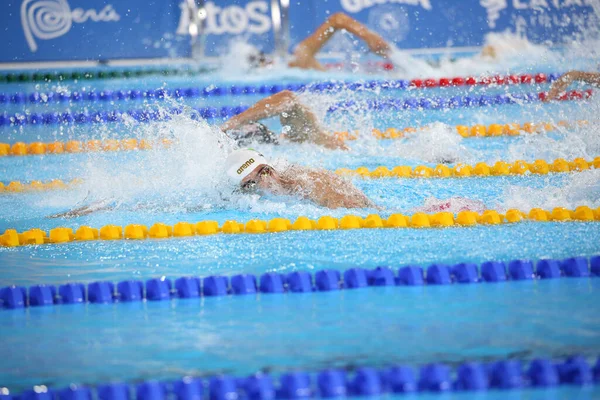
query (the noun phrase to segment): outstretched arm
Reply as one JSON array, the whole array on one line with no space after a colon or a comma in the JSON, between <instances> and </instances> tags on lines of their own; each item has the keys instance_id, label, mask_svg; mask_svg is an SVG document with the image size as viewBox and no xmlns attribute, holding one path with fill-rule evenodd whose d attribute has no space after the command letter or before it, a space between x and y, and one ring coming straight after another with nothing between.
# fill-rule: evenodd
<instances>
[{"instance_id":1,"label":"outstretched arm","mask_svg":"<svg viewBox=\"0 0 600 400\"><path fill-rule=\"evenodd\" d=\"M378 208L361 190L357 188L350 182L329 171L321 170L311 170L308 174L313 185L313 189L309 196L315 202L325 207L334 209L339 208Z\"/></svg>"},{"instance_id":2,"label":"outstretched arm","mask_svg":"<svg viewBox=\"0 0 600 400\"><path fill-rule=\"evenodd\" d=\"M553 100L559 97L568 87L571 83L575 81L579 81L587 83L595 86L600 87L600 73L576 71L571 71L566 73L559 78L553 83L547 96L545 100L548 101Z\"/></svg>"},{"instance_id":3,"label":"outstretched arm","mask_svg":"<svg viewBox=\"0 0 600 400\"><path fill-rule=\"evenodd\" d=\"M114 208L112 204L112 200L102 200L69 211L48 216L47 218L71 218L89 215L95 212L109 210Z\"/></svg>"},{"instance_id":4,"label":"outstretched arm","mask_svg":"<svg viewBox=\"0 0 600 400\"><path fill-rule=\"evenodd\" d=\"M229 130L236 129L246 124L277 116L280 117L282 125L290 127L290 130L286 136L289 140L301 142L306 141L310 141L328 148L339 148L346 149L343 140L324 132L320 126L317 118L313 112L307 107L301 104L295 95L290 91L285 90L259 101L247 110L240 114L233 117L223 124L220 128L225 132Z\"/></svg>"},{"instance_id":5,"label":"outstretched arm","mask_svg":"<svg viewBox=\"0 0 600 400\"><path fill-rule=\"evenodd\" d=\"M259 101L245 111L231 118L222 125L221 129L225 131L239 128L244 125L277 116L290 111L299 105L295 95L291 91L284 90Z\"/></svg>"},{"instance_id":6,"label":"outstretched arm","mask_svg":"<svg viewBox=\"0 0 600 400\"><path fill-rule=\"evenodd\" d=\"M292 67L307 69L326 70L314 57L331 38L335 32L342 29L348 31L362 40L366 43L372 52L382 56L387 57L390 48L383 38L346 14L340 12L331 16L320 26L316 29L314 33L307 38L298 45L294 53L294 60L288 64Z\"/></svg>"}]
</instances>

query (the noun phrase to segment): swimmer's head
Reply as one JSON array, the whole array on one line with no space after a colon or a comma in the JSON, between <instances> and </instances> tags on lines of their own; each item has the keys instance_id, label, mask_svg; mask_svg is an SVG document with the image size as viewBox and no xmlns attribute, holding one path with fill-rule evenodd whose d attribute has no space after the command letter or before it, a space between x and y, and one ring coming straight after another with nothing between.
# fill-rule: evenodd
<instances>
[{"instance_id":1,"label":"swimmer's head","mask_svg":"<svg viewBox=\"0 0 600 400\"><path fill-rule=\"evenodd\" d=\"M226 166L226 172L231 181L237 185L241 185L244 180L256 170L268 164L267 159L260 153L252 149L240 149L232 152L227 158L225 162Z\"/></svg>"},{"instance_id":2,"label":"swimmer's head","mask_svg":"<svg viewBox=\"0 0 600 400\"><path fill-rule=\"evenodd\" d=\"M273 60L268 57L264 52L260 51L261 52L255 52L249 55L248 54L247 60L251 68L258 68L265 67L269 66L273 64Z\"/></svg>"},{"instance_id":3,"label":"swimmer's head","mask_svg":"<svg viewBox=\"0 0 600 400\"><path fill-rule=\"evenodd\" d=\"M247 146L254 142L270 144L278 144L277 135L266 127L263 123L254 122L242 126L236 129L229 130L226 132L228 136L232 138L237 142L239 146Z\"/></svg>"}]
</instances>

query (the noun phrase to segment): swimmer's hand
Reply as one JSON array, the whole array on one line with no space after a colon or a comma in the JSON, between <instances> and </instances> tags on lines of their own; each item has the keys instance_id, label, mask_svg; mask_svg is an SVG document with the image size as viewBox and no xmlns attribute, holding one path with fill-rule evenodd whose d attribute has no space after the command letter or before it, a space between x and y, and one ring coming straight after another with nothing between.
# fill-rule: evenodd
<instances>
[{"instance_id":1,"label":"swimmer's hand","mask_svg":"<svg viewBox=\"0 0 600 400\"><path fill-rule=\"evenodd\" d=\"M389 45L382 37L377 34L373 32L369 32L365 39L365 41L371 51L376 54L385 58L389 58L390 51L391 49Z\"/></svg>"},{"instance_id":2,"label":"swimmer's hand","mask_svg":"<svg viewBox=\"0 0 600 400\"><path fill-rule=\"evenodd\" d=\"M334 135L330 135L325 133L323 133L316 137L314 141L316 144L320 145L329 149L334 149L349 150L349 147L345 143L343 139Z\"/></svg>"},{"instance_id":3,"label":"swimmer's hand","mask_svg":"<svg viewBox=\"0 0 600 400\"><path fill-rule=\"evenodd\" d=\"M562 95L575 79L574 75L575 71L571 71L562 75L562 76L552 83L552 85L544 101L548 102L554 100L558 98Z\"/></svg>"},{"instance_id":4,"label":"swimmer's hand","mask_svg":"<svg viewBox=\"0 0 600 400\"><path fill-rule=\"evenodd\" d=\"M583 82L596 87L600 87L600 73L594 72L573 71L569 71L556 80L552 85L550 90L548 94L545 99L545 101L550 101L555 99L564 94L567 88L572 82L577 81Z\"/></svg>"},{"instance_id":5,"label":"swimmer's hand","mask_svg":"<svg viewBox=\"0 0 600 400\"><path fill-rule=\"evenodd\" d=\"M288 63L288 66L293 68L308 69L312 69L320 71L326 71L326 69L318 62L314 56L308 54L301 50L295 52L294 55L293 60Z\"/></svg>"}]
</instances>

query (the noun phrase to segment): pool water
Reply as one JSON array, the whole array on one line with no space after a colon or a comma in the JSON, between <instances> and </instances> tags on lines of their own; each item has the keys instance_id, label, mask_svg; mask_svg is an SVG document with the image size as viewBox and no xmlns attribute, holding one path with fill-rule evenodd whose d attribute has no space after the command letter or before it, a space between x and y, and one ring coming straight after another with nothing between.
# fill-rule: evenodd
<instances>
[{"instance_id":1,"label":"pool water","mask_svg":"<svg viewBox=\"0 0 600 400\"><path fill-rule=\"evenodd\" d=\"M438 361L454 366L464 362L543 358L560 359L576 354L593 359L600 351L600 280L593 278L565 279L463 285L371 288L320 293L234 296L154 302L66 305L0 311L0 384L15 394L41 383L58 389L73 383L93 385L111 381L171 380L186 375L210 376L218 374L245 376L262 370L277 375L294 370L313 372L328 368L386 367L395 364L418 366ZM463 197L483 202L486 208L497 210L589 206L600 207L600 172L596 170L561 174L433 179L351 178L381 209L331 210L294 198L234 194L221 178L220 166L231 146L215 127L223 118L198 121L186 110L167 121L0 127L4 143L118 138L173 139L171 148L142 151L0 157L0 182L82 178L83 184L68 190L0 194L0 230L42 228L142 224L238 220L332 216L404 213L410 215L433 198ZM277 273L390 266L471 263L499 260L586 257L600 254L600 226L598 222L529 222L430 229L372 229L295 232L255 235L216 235L141 241L99 241L0 248L0 287L77 282L140 280L163 277ZM600 106L597 93L589 100L545 104L537 102L448 109L372 110L364 105L348 111L327 111L339 102L527 93L548 90L545 84L424 89L300 92L300 100L311 105L330 131L357 131L359 139L349 142L351 151L326 150L310 144L255 145L279 167L292 163L328 169L407 165L427 165L545 159L585 157L589 161L600 154L597 117ZM363 82L390 76L295 74L232 80L222 75L30 84L3 84L3 92L117 90L301 83L329 79ZM247 107L262 98L263 94L99 102L54 102L47 104L3 104L5 113L87 112L176 107ZM588 125L563 127L547 133L491 138L462 138L455 133L454 125L556 122L586 120ZM597 398L600 394L597 387L487 392L481 398ZM117 208L67 220L47 217L106 197L112 199ZM378 140L371 136L372 129L416 127L428 126L404 139ZM529 65L515 71L520 73L555 72L556 66ZM274 119L267 124L277 132L283 128ZM466 394L448 394L447 398L467 398Z\"/></svg>"},{"instance_id":2,"label":"pool water","mask_svg":"<svg viewBox=\"0 0 600 400\"><path fill-rule=\"evenodd\" d=\"M4 354L0 377L3 382L12 382L17 390L43 383L50 387L63 387L72 382L94 383L116 379L133 382L149 379L174 379L180 376L229 374L243 376L262 371L278 374L294 369L314 371L330 367L339 368L396 364L417 365L440 361L454 366L466 360L483 362L507 358L531 359L541 357L560 358L574 353L596 357L599 342L600 319L595 304L600 300L598 279L568 279L560 281L520 282L449 286L368 288L316 294L254 295L182 300L167 302L126 303L107 305L66 305L58 307L40 307L1 313L2 325L10 328L11 335L3 334ZM30 334L31 330L39 332L34 341Z\"/></svg>"}]
</instances>

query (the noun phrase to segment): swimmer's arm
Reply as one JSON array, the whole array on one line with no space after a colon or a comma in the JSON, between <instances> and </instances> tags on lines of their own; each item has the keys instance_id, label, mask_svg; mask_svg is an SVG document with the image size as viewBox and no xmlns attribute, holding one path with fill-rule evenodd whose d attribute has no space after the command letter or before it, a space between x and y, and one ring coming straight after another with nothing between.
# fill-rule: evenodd
<instances>
[{"instance_id":1,"label":"swimmer's arm","mask_svg":"<svg viewBox=\"0 0 600 400\"><path fill-rule=\"evenodd\" d=\"M244 125L277 116L290 111L295 105L299 104L294 94L290 91L284 90L259 101L242 113L231 118L222 125L221 128L225 132L229 130L236 129Z\"/></svg>"},{"instance_id":2,"label":"swimmer's arm","mask_svg":"<svg viewBox=\"0 0 600 400\"><path fill-rule=\"evenodd\" d=\"M100 211L112 210L114 207L112 200L102 200L69 211L48 216L47 218L72 218L84 216Z\"/></svg>"},{"instance_id":3,"label":"swimmer's arm","mask_svg":"<svg viewBox=\"0 0 600 400\"><path fill-rule=\"evenodd\" d=\"M600 73L576 71L571 71L566 73L559 78L553 83L547 96L545 100L548 101L553 100L559 97L568 87L572 82L577 81L584 82L595 86L600 87Z\"/></svg>"},{"instance_id":4,"label":"swimmer's arm","mask_svg":"<svg viewBox=\"0 0 600 400\"><path fill-rule=\"evenodd\" d=\"M309 172L314 184L314 189L311 196L312 200L321 205L332 209L341 208L378 208L361 190L355 187L349 182L329 171L319 170Z\"/></svg>"},{"instance_id":5,"label":"swimmer's arm","mask_svg":"<svg viewBox=\"0 0 600 400\"><path fill-rule=\"evenodd\" d=\"M369 47L372 52L382 56L387 57L390 47L381 36L371 31L362 24L344 13L339 12L331 16L320 26L316 29L314 33L299 44L294 52L294 56L295 60L288 65L295 67L310 69L325 70L315 59L315 56L338 30L346 30L364 41Z\"/></svg>"},{"instance_id":6,"label":"swimmer's arm","mask_svg":"<svg viewBox=\"0 0 600 400\"><path fill-rule=\"evenodd\" d=\"M295 119L294 125L301 126L311 133L307 138L315 143L328 148L338 149L336 148L347 149L343 141L334 136L331 136L324 132L319 125L317 117L311 110L300 103L295 94L287 90L285 90L259 101L243 113L233 117L222 125L221 129L226 132L227 130L236 129L246 124L277 116L289 119Z\"/></svg>"}]
</instances>

